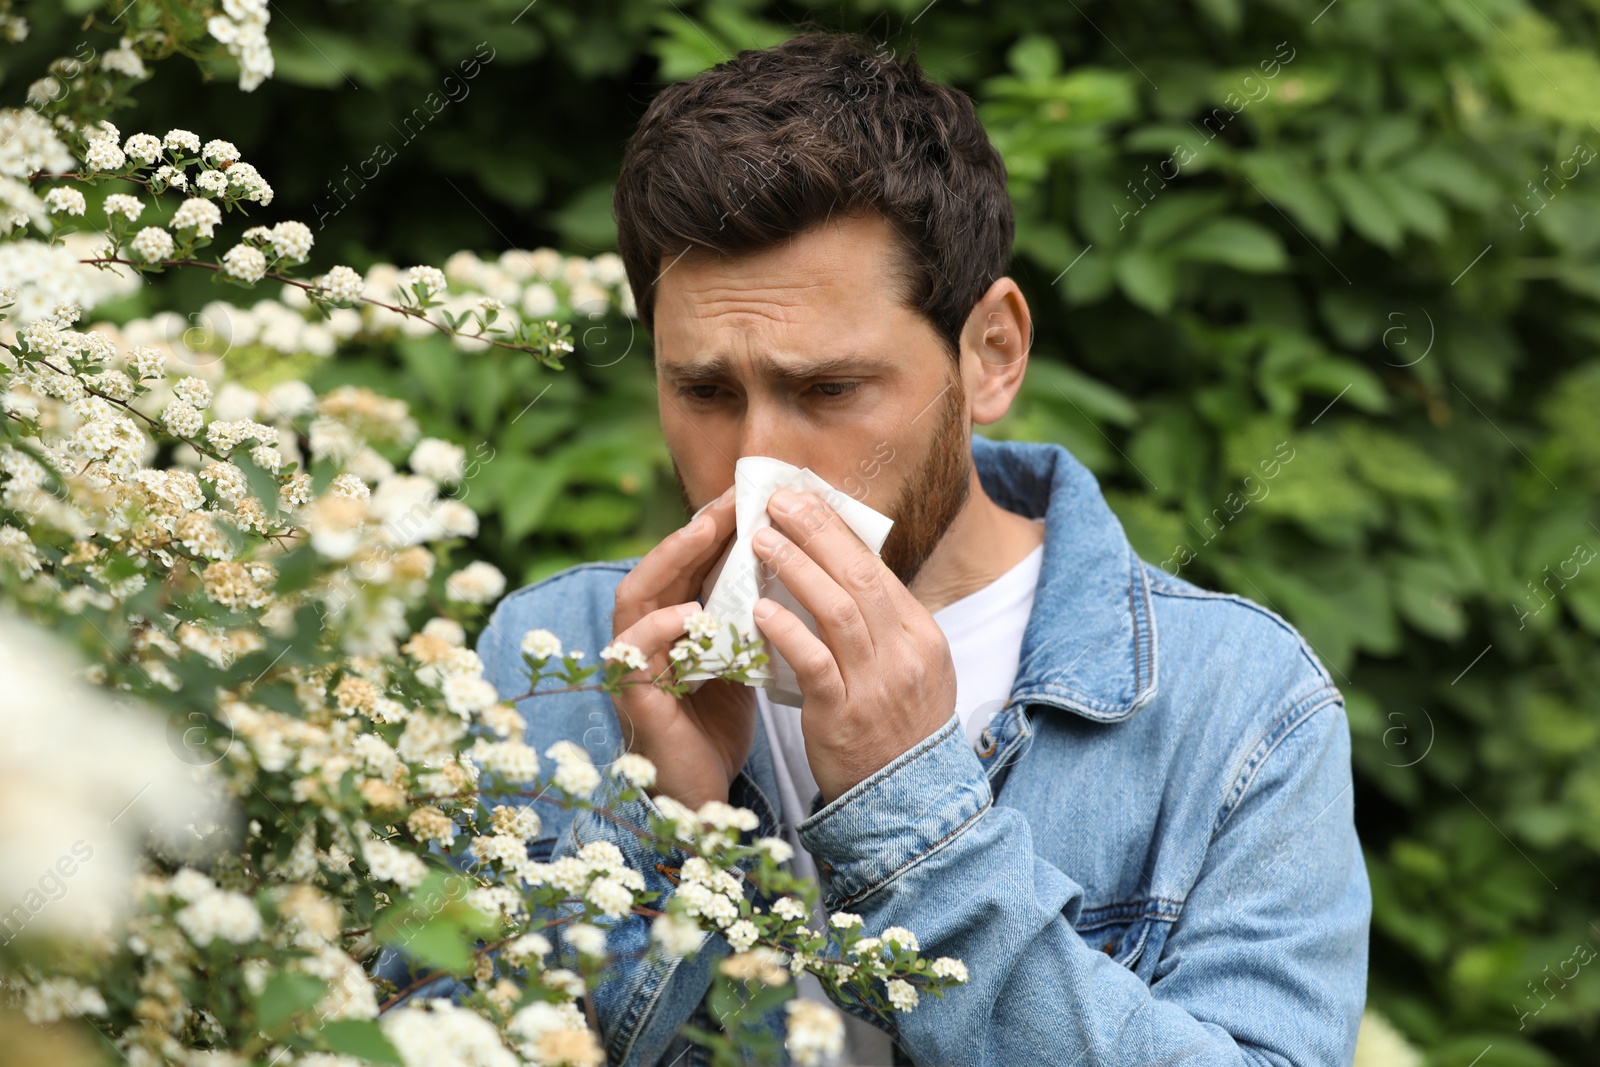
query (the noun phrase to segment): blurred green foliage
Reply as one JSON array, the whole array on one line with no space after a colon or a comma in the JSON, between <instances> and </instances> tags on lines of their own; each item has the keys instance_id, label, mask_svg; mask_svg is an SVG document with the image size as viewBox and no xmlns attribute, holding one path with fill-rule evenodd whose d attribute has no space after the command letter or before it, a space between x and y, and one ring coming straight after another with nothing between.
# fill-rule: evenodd
<instances>
[{"instance_id":1,"label":"blurred green foliage","mask_svg":"<svg viewBox=\"0 0 1600 1067\"><path fill-rule=\"evenodd\" d=\"M1033 364L1018 405L990 434L1062 442L1093 469L1146 560L1278 609L1304 632L1345 691L1354 741L1358 817L1376 897L1369 998L1440 1065L1500 1067L1595 1061L1600 971L1574 962L1600 941L1600 561L1600 358L1600 4L1590 0L1133 0L1044 6L1019 0L853 0L849 3L454 0L450 3L285 0L272 6L277 79L248 97L184 64L163 64L123 129L185 115L203 137L228 136L279 188L271 217L325 218L313 264L441 261L451 250L549 246L587 256L610 248L609 191L625 137L656 87L811 25L863 30L972 94L1008 164L1019 223L1014 269L1037 318ZM412 402L424 432L481 444L467 501L485 517L481 549L517 582L581 560L639 553L683 519L656 423L648 338L616 315L590 321L568 309L580 348L562 373L425 339L325 364L316 384L358 380ZM0 60L8 103L24 91L11 74L73 51L89 1L32 6L35 34ZM331 193L383 143L397 151L330 216ZM430 92L458 95L425 123L406 124ZM461 65L486 42L494 55L467 81Z\"/></svg>"}]
</instances>

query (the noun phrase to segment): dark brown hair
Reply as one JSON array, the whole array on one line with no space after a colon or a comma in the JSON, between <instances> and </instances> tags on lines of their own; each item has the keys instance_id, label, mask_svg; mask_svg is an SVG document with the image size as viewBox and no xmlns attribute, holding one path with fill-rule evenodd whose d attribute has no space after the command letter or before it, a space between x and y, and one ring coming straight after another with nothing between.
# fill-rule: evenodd
<instances>
[{"instance_id":1,"label":"dark brown hair","mask_svg":"<svg viewBox=\"0 0 1600 1067\"><path fill-rule=\"evenodd\" d=\"M974 304L1009 265L1015 227L1003 160L990 142L966 93L926 80L913 54L901 61L885 45L872 52L855 34L805 33L767 50L750 50L656 94L628 143L613 197L619 248L643 325L654 331L655 284L663 270L688 248L738 256L774 246L836 214L877 213L892 225L902 245L898 298L928 319L956 357L960 332Z\"/></svg>"}]
</instances>

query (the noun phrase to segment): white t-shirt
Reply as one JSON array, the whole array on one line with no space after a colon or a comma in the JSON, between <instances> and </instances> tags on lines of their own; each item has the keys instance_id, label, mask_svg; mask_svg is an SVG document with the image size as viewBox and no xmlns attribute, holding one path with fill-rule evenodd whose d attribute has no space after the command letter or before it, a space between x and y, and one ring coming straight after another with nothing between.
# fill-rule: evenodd
<instances>
[{"instance_id":1,"label":"white t-shirt","mask_svg":"<svg viewBox=\"0 0 1600 1067\"><path fill-rule=\"evenodd\" d=\"M970 743L976 744L982 732L1009 697L1019 663L1021 642L1031 610L1042 562L1042 544L1020 562L986 586L932 613L950 645L957 685L955 708ZM791 866L795 875L814 880L817 873L813 858L799 843L796 827L807 818L817 785L808 763L801 726L801 708L769 703L765 689L756 689L757 704L773 756L781 808L782 835L796 851ZM891 1048L887 1034L846 1015L851 1064L891 1064ZM828 1002L815 977L804 974L798 984L799 996ZM826 915L814 915L814 928L826 929Z\"/></svg>"}]
</instances>

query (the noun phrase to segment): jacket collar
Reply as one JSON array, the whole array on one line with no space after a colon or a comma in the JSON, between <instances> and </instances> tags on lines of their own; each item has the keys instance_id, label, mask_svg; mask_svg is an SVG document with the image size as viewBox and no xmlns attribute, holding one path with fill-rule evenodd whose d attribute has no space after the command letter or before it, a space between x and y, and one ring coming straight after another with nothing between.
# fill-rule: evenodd
<instances>
[{"instance_id":1,"label":"jacket collar","mask_svg":"<svg viewBox=\"0 0 1600 1067\"><path fill-rule=\"evenodd\" d=\"M983 489L997 505L1028 518L1045 517L1045 535L1039 582L1023 638L1011 704L1048 704L1099 722L1123 722L1152 700L1157 690L1157 648L1148 577L1091 472L1064 447L1054 444L992 440L973 434L973 460Z\"/></svg>"}]
</instances>

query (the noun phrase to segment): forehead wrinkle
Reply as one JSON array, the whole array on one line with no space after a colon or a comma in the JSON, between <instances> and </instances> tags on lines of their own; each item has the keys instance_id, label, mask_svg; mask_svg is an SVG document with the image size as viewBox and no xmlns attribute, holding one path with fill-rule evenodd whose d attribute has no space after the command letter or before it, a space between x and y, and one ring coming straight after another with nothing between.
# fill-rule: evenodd
<instances>
[{"instance_id":1,"label":"forehead wrinkle","mask_svg":"<svg viewBox=\"0 0 1600 1067\"><path fill-rule=\"evenodd\" d=\"M785 383L824 377L842 377L884 374L892 368L891 361L861 356L839 356L792 362L778 361L769 356L755 356L752 361L757 376ZM665 364L662 369L667 376L679 382L699 382L737 378L737 361L725 354L715 354L681 364Z\"/></svg>"}]
</instances>

